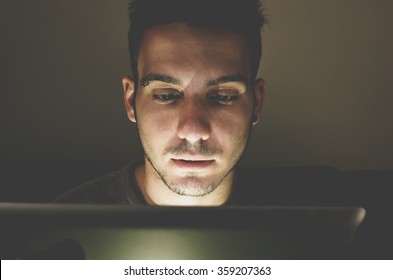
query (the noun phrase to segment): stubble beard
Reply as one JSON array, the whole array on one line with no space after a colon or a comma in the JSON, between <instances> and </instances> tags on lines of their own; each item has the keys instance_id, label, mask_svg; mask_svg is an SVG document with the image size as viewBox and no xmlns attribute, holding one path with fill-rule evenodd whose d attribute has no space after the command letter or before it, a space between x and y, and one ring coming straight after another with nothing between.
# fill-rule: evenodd
<instances>
[{"instance_id":1,"label":"stubble beard","mask_svg":"<svg viewBox=\"0 0 393 280\"><path fill-rule=\"evenodd\" d=\"M144 146L145 155L148 161L153 168L156 174L169 189L179 195L197 197L204 196L213 192L222 182L234 167L230 168L227 172L223 172L212 181L202 177L196 172L189 172L180 178L171 178L168 172L165 168L159 168L153 159L149 148ZM196 145L192 145L185 141L175 147L166 149L163 154L163 157L168 154L177 154L183 152L192 152L204 155L211 155L220 156L223 152L218 149L214 149L201 142Z\"/></svg>"},{"instance_id":2,"label":"stubble beard","mask_svg":"<svg viewBox=\"0 0 393 280\"><path fill-rule=\"evenodd\" d=\"M205 182L195 174L190 173L182 178L178 180L171 179L164 167L160 168L155 163L152 156L153 154L151 149L144 143L141 131L139 130L140 139L145 153L145 157L153 168L156 174L169 189L175 193L182 196L203 197L215 191L220 184L224 181L240 160L249 142L252 128L251 122L246 133L247 135L246 140L235 144L234 146L241 147L239 152L235 154L235 158L226 170L225 170L212 181ZM208 147L202 140L197 146L193 146L187 142L184 142L173 148L166 149L164 153L186 152L188 148L201 154L210 154L221 155L222 151L221 150Z\"/></svg>"},{"instance_id":3,"label":"stubble beard","mask_svg":"<svg viewBox=\"0 0 393 280\"><path fill-rule=\"evenodd\" d=\"M179 195L184 196L188 196L199 197L204 196L213 192L221 183L227 176L231 170L213 182L205 182L200 178L196 175L190 173L182 178L176 180L169 178L167 170L162 169L158 169L147 153L145 155L150 164L153 168L156 174L161 180L170 190Z\"/></svg>"}]
</instances>

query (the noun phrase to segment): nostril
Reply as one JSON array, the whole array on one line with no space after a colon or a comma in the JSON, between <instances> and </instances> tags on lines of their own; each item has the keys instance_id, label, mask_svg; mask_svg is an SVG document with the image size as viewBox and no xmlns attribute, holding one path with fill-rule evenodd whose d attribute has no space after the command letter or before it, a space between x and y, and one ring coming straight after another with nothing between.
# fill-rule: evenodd
<instances>
[{"instance_id":1,"label":"nostril","mask_svg":"<svg viewBox=\"0 0 393 280\"><path fill-rule=\"evenodd\" d=\"M209 139L211 130L210 121L209 117L207 104L205 104L204 99L202 99L197 96L193 96L192 98L185 98L183 105L179 111L178 126L178 135L180 139L189 141L191 143L196 143L201 140L205 140Z\"/></svg>"},{"instance_id":2,"label":"nostril","mask_svg":"<svg viewBox=\"0 0 393 280\"><path fill-rule=\"evenodd\" d=\"M195 143L201 140L207 140L210 136L210 124L207 122L203 120L192 119L188 118L189 119L183 119L179 122L178 131L178 136L180 139L184 139L192 143Z\"/></svg>"}]
</instances>

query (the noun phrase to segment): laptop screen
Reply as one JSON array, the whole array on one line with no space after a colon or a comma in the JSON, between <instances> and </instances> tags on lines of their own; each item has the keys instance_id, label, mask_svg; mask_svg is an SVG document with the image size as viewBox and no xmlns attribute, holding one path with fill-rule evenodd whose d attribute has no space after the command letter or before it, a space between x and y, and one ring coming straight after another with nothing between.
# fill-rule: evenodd
<instances>
[{"instance_id":1,"label":"laptop screen","mask_svg":"<svg viewBox=\"0 0 393 280\"><path fill-rule=\"evenodd\" d=\"M305 207L249 206L197 207L167 207L108 205L77 205L0 203L0 220L6 230L2 231L3 252L9 252L5 258L48 259L72 259L76 258L97 259L321 259L342 258L346 248L351 241L365 214L364 209L353 207Z\"/></svg>"}]
</instances>

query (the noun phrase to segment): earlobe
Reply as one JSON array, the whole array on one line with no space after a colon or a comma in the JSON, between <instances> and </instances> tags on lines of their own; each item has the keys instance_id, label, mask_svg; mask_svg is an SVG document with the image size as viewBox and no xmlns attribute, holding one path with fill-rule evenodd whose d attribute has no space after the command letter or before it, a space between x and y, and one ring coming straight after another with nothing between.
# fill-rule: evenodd
<instances>
[{"instance_id":1,"label":"earlobe","mask_svg":"<svg viewBox=\"0 0 393 280\"><path fill-rule=\"evenodd\" d=\"M266 82L261 78L260 78L256 80L254 86L255 84L254 92L255 96L255 100L253 116L253 121L252 119L253 125L254 125L258 123L261 115L265 94Z\"/></svg>"},{"instance_id":2,"label":"earlobe","mask_svg":"<svg viewBox=\"0 0 393 280\"><path fill-rule=\"evenodd\" d=\"M132 122L136 122L135 111L134 104L135 104L134 100L135 96L135 85L134 80L130 77L126 76L122 78L122 82L124 95L124 99L127 115L130 121Z\"/></svg>"}]
</instances>

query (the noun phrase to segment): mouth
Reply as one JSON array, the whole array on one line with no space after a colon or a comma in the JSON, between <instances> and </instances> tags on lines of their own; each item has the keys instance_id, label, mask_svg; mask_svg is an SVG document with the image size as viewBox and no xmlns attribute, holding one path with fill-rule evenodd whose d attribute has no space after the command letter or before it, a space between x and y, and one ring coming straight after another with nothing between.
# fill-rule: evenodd
<instances>
[{"instance_id":1,"label":"mouth","mask_svg":"<svg viewBox=\"0 0 393 280\"><path fill-rule=\"evenodd\" d=\"M177 159L171 158L172 162L178 167L181 168L196 169L201 168L205 168L209 166L214 163L215 160L203 159Z\"/></svg>"}]
</instances>

